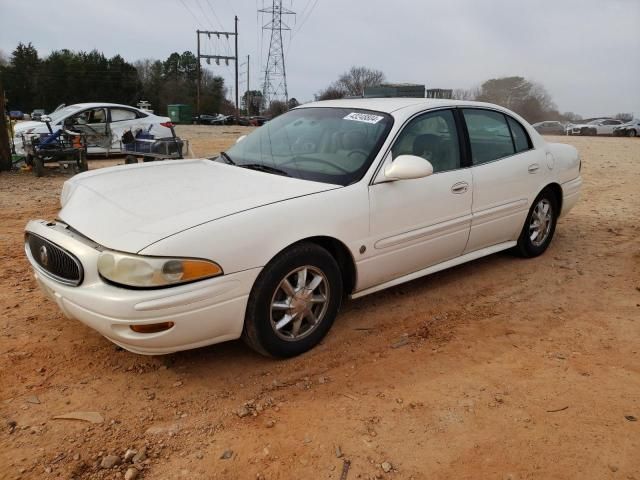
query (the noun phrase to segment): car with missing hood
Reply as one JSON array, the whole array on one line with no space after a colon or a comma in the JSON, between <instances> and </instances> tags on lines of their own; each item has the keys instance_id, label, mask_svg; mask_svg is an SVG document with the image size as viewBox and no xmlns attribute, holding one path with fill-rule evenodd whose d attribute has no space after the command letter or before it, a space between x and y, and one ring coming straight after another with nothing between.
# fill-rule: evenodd
<instances>
[{"instance_id":1,"label":"car with missing hood","mask_svg":"<svg viewBox=\"0 0 640 480\"><path fill-rule=\"evenodd\" d=\"M561 122L557 121L544 121L542 122L535 123L531 125L537 132L541 134L558 135L564 135L566 129L565 125Z\"/></svg>"},{"instance_id":2,"label":"car with missing hood","mask_svg":"<svg viewBox=\"0 0 640 480\"><path fill-rule=\"evenodd\" d=\"M591 136L602 135L612 135L614 132L614 128L622 124L624 122L614 119L607 118L603 119L599 119L593 120L587 123L577 124L570 124L567 128L567 135L587 135Z\"/></svg>"},{"instance_id":3,"label":"car with missing hood","mask_svg":"<svg viewBox=\"0 0 640 480\"><path fill-rule=\"evenodd\" d=\"M640 135L640 118L635 118L628 122L618 126L614 128L613 135L616 136L623 136L636 137Z\"/></svg>"},{"instance_id":4,"label":"car with missing hood","mask_svg":"<svg viewBox=\"0 0 640 480\"><path fill-rule=\"evenodd\" d=\"M345 298L357 298L509 248L529 259L544 253L553 238L558 218L570 211L578 199L582 182L580 157L573 146L546 142L523 118L504 108L486 103L432 99L386 98L333 100L306 104L273 119L216 157L110 167L79 174L65 182L61 196L61 209L55 220L31 220L26 227L25 251L39 285L67 316L81 321L123 348L142 354L163 354L241 338L262 354L286 358L309 350L327 335Z\"/></svg>"},{"instance_id":5,"label":"car with missing hood","mask_svg":"<svg viewBox=\"0 0 640 480\"><path fill-rule=\"evenodd\" d=\"M47 120L53 133L64 128L86 134L88 154L98 154L119 153L121 149L121 137L127 131L143 130L158 138L167 138L172 136L171 128L172 124L170 118L155 115L141 109L125 105L106 103L80 103L59 108L48 116L41 116L40 121L29 121L18 123L14 128L16 151L19 155L24 153L23 144L23 138L50 134L49 128L44 120Z\"/></svg>"}]
</instances>

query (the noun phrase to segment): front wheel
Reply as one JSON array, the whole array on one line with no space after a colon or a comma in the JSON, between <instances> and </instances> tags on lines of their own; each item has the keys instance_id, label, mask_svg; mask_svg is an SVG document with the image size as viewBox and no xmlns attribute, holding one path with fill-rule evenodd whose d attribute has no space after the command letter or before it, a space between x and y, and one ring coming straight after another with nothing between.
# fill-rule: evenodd
<instances>
[{"instance_id":1,"label":"front wheel","mask_svg":"<svg viewBox=\"0 0 640 480\"><path fill-rule=\"evenodd\" d=\"M628 136L631 137L636 137L637 135L637 133L635 129L630 129L628 133Z\"/></svg>"},{"instance_id":2,"label":"front wheel","mask_svg":"<svg viewBox=\"0 0 640 480\"><path fill-rule=\"evenodd\" d=\"M292 247L280 254L267 265L257 278L249 298L245 319L243 338L250 347L262 354L277 357L291 357L308 351L321 341L332 325L338 312L342 298L342 279L339 267L336 261L328 251L317 245L309 243L302 243Z\"/></svg>"},{"instance_id":3,"label":"front wheel","mask_svg":"<svg viewBox=\"0 0 640 480\"><path fill-rule=\"evenodd\" d=\"M553 237L556 226L558 213L558 202L555 195L551 190L547 189L540 193L540 194L533 203L526 220L517 243L516 250L521 256L528 258L534 257L542 254L548 247Z\"/></svg>"}]
</instances>

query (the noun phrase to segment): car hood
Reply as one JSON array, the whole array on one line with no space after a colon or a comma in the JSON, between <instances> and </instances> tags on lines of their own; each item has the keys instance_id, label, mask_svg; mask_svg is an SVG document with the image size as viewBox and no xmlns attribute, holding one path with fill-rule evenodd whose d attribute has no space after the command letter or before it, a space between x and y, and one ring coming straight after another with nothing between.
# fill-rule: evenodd
<instances>
[{"instance_id":1,"label":"car hood","mask_svg":"<svg viewBox=\"0 0 640 480\"><path fill-rule=\"evenodd\" d=\"M158 162L101 169L78 175L64 184L61 201L63 207L59 214L61 220L88 238L107 248L128 252L138 252L151 244L169 236L207 222L269 204L341 187L335 185L303 180L246 169L204 159Z\"/></svg>"},{"instance_id":2,"label":"car hood","mask_svg":"<svg viewBox=\"0 0 640 480\"><path fill-rule=\"evenodd\" d=\"M35 128L46 126L46 124L42 122L38 121L24 121L26 122L21 122L15 125L14 128L14 132L17 134L25 132L30 129Z\"/></svg>"}]
</instances>

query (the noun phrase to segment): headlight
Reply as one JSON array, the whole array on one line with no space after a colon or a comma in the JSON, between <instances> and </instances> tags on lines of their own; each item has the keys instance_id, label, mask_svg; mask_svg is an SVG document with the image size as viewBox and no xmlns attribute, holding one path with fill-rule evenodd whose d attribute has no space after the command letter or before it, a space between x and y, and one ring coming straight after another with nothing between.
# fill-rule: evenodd
<instances>
[{"instance_id":1,"label":"headlight","mask_svg":"<svg viewBox=\"0 0 640 480\"><path fill-rule=\"evenodd\" d=\"M100 254L97 265L100 275L109 281L120 285L137 288L155 288L175 285L213 277L224 274L222 269L217 263L206 260L182 258L150 257L106 251Z\"/></svg>"}]
</instances>

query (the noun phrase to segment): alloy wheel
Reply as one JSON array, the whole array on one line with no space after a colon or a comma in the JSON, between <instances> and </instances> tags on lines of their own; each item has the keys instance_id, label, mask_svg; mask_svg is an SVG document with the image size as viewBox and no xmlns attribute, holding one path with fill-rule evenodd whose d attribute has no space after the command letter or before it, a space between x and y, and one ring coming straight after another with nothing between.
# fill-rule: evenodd
<instances>
[{"instance_id":1,"label":"alloy wheel","mask_svg":"<svg viewBox=\"0 0 640 480\"><path fill-rule=\"evenodd\" d=\"M326 313L329 303L330 290L327 278L323 272L317 268L309 265L305 265L297 268L288 273L281 281L276 289L271 301L270 318L271 326L278 337L288 341L297 341L311 334L321 323Z\"/></svg>"},{"instance_id":2,"label":"alloy wheel","mask_svg":"<svg viewBox=\"0 0 640 480\"><path fill-rule=\"evenodd\" d=\"M532 213L529 228L529 237L533 245L537 247L541 246L548 238L552 225L553 208L550 201L543 197L536 205Z\"/></svg>"}]
</instances>

